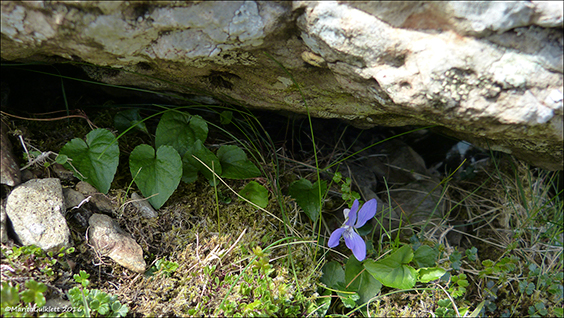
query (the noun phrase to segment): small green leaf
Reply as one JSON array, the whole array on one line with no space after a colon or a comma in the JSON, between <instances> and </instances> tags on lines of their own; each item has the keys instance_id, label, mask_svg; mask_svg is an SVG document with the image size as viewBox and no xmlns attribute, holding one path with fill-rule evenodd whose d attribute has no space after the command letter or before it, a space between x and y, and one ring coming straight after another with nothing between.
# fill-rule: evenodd
<instances>
[{"instance_id":1,"label":"small green leaf","mask_svg":"<svg viewBox=\"0 0 564 318\"><path fill-rule=\"evenodd\" d=\"M312 305L316 305L315 308L316 308L315 312L316 316L320 317L324 317L326 314L330 306L331 302L331 297L330 297L332 293L331 291L326 289L321 295L326 297L317 297L316 302L311 304Z\"/></svg>"},{"instance_id":2,"label":"small green leaf","mask_svg":"<svg viewBox=\"0 0 564 318\"><path fill-rule=\"evenodd\" d=\"M129 309L128 309L127 305L123 305L119 302L116 302L112 304L112 309L118 318L119 317L125 317L127 314Z\"/></svg>"},{"instance_id":3,"label":"small green leaf","mask_svg":"<svg viewBox=\"0 0 564 318\"><path fill-rule=\"evenodd\" d=\"M434 266L437 260L438 256L438 251L426 245L421 245L414 253L414 259L412 259L416 262L417 266L421 268L426 267L430 267Z\"/></svg>"},{"instance_id":4,"label":"small green leaf","mask_svg":"<svg viewBox=\"0 0 564 318\"><path fill-rule=\"evenodd\" d=\"M401 289L408 289L413 287L416 283L417 273L413 267L405 265L413 259L413 253L412 249L409 245L405 245L389 256L377 262L370 260L365 261L364 266L368 272L374 276L374 278L381 282L384 286Z\"/></svg>"},{"instance_id":5,"label":"small green leaf","mask_svg":"<svg viewBox=\"0 0 564 318\"><path fill-rule=\"evenodd\" d=\"M246 153L239 147L232 145L223 145L217 152L217 156L221 164L222 170L221 176L230 179L243 179L259 177L261 174L260 170L248 159Z\"/></svg>"},{"instance_id":6,"label":"small green leaf","mask_svg":"<svg viewBox=\"0 0 564 318\"><path fill-rule=\"evenodd\" d=\"M337 293L337 294L342 302L343 302L344 306L348 308L352 308L356 307L356 300L357 302L360 298L357 293L351 294Z\"/></svg>"},{"instance_id":7,"label":"small green leaf","mask_svg":"<svg viewBox=\"0 0 564 318\"><path fill-rule=\"evenodd\" d=\"M337 183L341 182L342 178L342 174L340 172L336 172L333 177L333 179L332 177L333 182Z\"/></svg>"},{"instance_id":8,"label":"small green leaf","mask_svg":"<svg viewBox=\"0 0 564 318\"><path fill-rule=\"evenodd\" d=\"M59 155L65 155L72 160L72 166L67 162L63 165L68 169L74 172L76 177L91 184L101 192L107 194L116 172L119 161L119 148L117 142L114 142L115 137L108 129L96 129L86 134L86 143L84 140L77 138L71 140L61 149Z\"/></svg>"},{"instance_id":9,"label":"small green leaf","mask_svg":"<svg viewBox=\"0 0 564 318\"><path fill-rule=\"evenodd\" d=\"M93 299L95 300L90 301L89 304L89 305L92 310L99 311L100 304L99 300Z\"/></svg>"},{"instance_id":10,"label":"small green leaf","mask_svg":"<svg viewBox=\"0 0 564 318\"><path fill-rule=\"evenodd\" d=\"M134 109L130 109L119 112L115 115L114 120L114 125L117 130L121 133L133 126L135 127L134 129L138 130L147 134L149 134L145 124L142 119L139 113L139 109L135 108Z\"/></svg>"},{"instance_id":11,"label":"small green leaf","mask_svg":"<svg viewBox=\"0 0 564 318\"><path fill-rule=\"evenodd\" d=\"M1 297L2 305L14 306L18 304L19 304L20 300L20 295L19 297L18 289L7 282L2 282L1 285L1 293L0 291Z\"/></svg>"},{"instance_id":12,"label":"small green leaf","mask_svg":"<svg viewBox=\"0 0 564 318\"><path fill-rule=\"evenodd\" d=\"M55 162L62 165L66 163L67 163L68 159L68 156L64 155L58 154L56 158L55 157Z\"/></svg>"},{"instance_id":13,"label":"small green leaf","mask_svg":"<svg viewBox=\"0 0 564 318\"><path fill-rule=\"evenodd\" d=\"M238 193L243 197L248 200L258 205L259 207L264 208L268 205L268 193L267 189L255 181L251 181Z\"/></svg>"},{"instance_id":14,"label":"small green leaf","mask_svg":"<svg viewBox=\"0 0 564 318\"><path fill-rule=\"evenodd\" d=\"M289 192L290 196L295 199L298 205L303 209L306 214L313 222L317 221L320 214L322 197L325 193L327 188L326 181L322 180L321 182L317 181L313 184L308 179L301 179L294 182L290 185ZM320 189L320 183L322 188Z\"/></svg>"},{"instance_id":15,"label":"small green leaf","mask_svg":"<svg viewBox=\"0 0 564 318\"><path fill-rule=\"evenodd\" d=\"M100 301L101 304L107 304L110 300L110 295L104 292L99 291L95 296L94 298ZM108 308L109 310L109 307Z\"/></svg>"},{"instance_id":16,"label":"small green leaf","mask_svg":"<svg viewBox=\"0 0 564 318\"><path fill-rule=\"evenodd\" d=\"M442 277L446 272L444 269L436 267L433 267L429 268L421 268L417 270L418 274L418 281L422 282L423 283L427 283L431 281L436 280Z\"/></svg>"},{"instance_id":17,"label":"small green leaf","mask_svg":"<svg viewBox=\"0 0 564 318\"><path fill-rule=\"evenodd\" d=\"M222 111L224 112L220 113L220 122L222 125L226 125L230 123L231 123L233 115L234 114L230 111Z\"/></svg>"},{"instance_id":18,"label":"small green leaf","mask_svg":"<svg viewBox=\"0 0 564 318\"><path fill-rule=\"evenodd\" d=\"M482 265L485 267L493 267L495 265L493 261L489 259L485 259L487 260L482 261ZM450 257L451 261L454 261L454 258Z\"/></svg>"},{"instance_id":19,"label":"small green leaf","mask_svg":"<svg viewBox=\"0 0 564 318\"><path fill-rule=\"evenodd\" d=\"M163 145L168 145L173 147L177 150L181 157L183 157L187 150L199 139L202 143L206 140L208 132L208 127L206 121L199 116L192 116L186 113L183 113L170 111L164 114L159 122L156 132L155 144L157 148Z\"/></svg>"},{"instance_id":20,"label":"small green leaf","mask_svg":"<svg viewBox=\"0 0 564 318\"><path fill-rule=\"evenodd\" d=\"M47 289L47 287L45 284L36 282L35 280L30 280L25 283L25 286L29 289L22 291L21 296L22 300L27 303L36 303L37 307L41 307L45 305L46 300L43 294Z\"/></svg>"},{"instance_id":21,"label":"small green leaf","mask_svg":"<svg viewBox=\"0 0 564 318\"><path fill-rule=\"evenodd\" d=\"M449 257L450 262L451 260L451 265L453 269L458 270L460 270L462 255L459 251L455 250Z\"/></svg>"},{"instance_id":22,"label":"small green leaf","mask_svg":"<svg viewBox=\"0 0 564 318\"><path fill-rule=\"evenodd\" d=\"M477 252L478 252L476 247L472 247L472 248L466 250L465 253L467 257L470 261L476 261L477 257Z\"/></svg>"},{"instance_id":23,"label":"small green leaf","mask_svg":"<svg viewBox=\"0 0 564 318\"><path fill-rule=\"evenodd\" d=\"M465 279L467 278L466 274L463 274L463 273L459 275L456 284L462 287L467 287L469 284L467 280Z\"/></svg>"},{"instance_id":24,"label":"small green leaf","mask_svg":"<svg viewBox=\"0 0 564 318\"><path fill-rule=\"evenodd\" d=\"M83 284L82 285L83 287L87 287L90 283L88 279L91 276L83 270L82 270L78 273L80 274L74 274L73 277L77 283Z\"/></svg>"},{"instance_id":25,"label":"small green leaf","mask_svg":"<svg viewBox=\"0 0 564 318\"><path fill-rule=\"evenodd\" d=\"M171 274L177 270L179 266L179 264L175 262L164 260L166 259L159 259L155 264L157 270L162 270L166 275L170 275Z\"/></svg>"},{"instance_id":26,"label":"small green leaf","mask_svg":"<svg viewBox=\"0 0 564 318\"><path fill-rule=\"evenodd\" d=\"M70 300L76 305L82 303L82 294L79 288L78 287L74 287L68 291L67 294L68 295Z\"/></svg>"},{"instance_id":27,"label":"small green leaf","mask_svg":"<svg viewBox=\"0 0 564 318\"><path fill-rule=\"evenodd\" d=\"M97 310L101 315L105 315L109 312L110 308L108 303L103 303L101 302Z\"/></svg>"},{"instance_id":28,"label":"small green leaf","mask_svg":"<svg viewBox=\"0 0 564 318\"><path fill-rule=\"evenodd\" d=\"M214 170L220 176L222 172L222 166L217 156L203 145L202 141L196 140L192 146L187 148L187 150L182 159L183 167L183 181L189 183L196 180L198 171L202 173L209 181L214 180L214 176L210 169ZM206 166L205 166L193 157L194 156L201 160ZM194 173L196 174L194 179Z\"/></svg>"},{"instance_id":29,"label":"small green leaf","mask_svg":"<svg viewBox=\"0 0 564 318\"><path fill-rule=\"evenodd\" d=\"M440 307L447 308L453 308L452 303L449 298L444 298L437 301L437 305Z\"/></svg>"},{"instance_id":30,"label":"small green leaf","mask_svg":"<svg viewBox=\"0 0 564 318\"><path fill-rule=\"evenodd\" d=\"M136 185L154 208L159 209L168 199L177 188L182 176L182 161L177 151L171 146L160 146L155 154L154 148L145 144L143 144L136 147L132 152L129 159L130 171L135 180Z\"/></svg>"}]
</instances>

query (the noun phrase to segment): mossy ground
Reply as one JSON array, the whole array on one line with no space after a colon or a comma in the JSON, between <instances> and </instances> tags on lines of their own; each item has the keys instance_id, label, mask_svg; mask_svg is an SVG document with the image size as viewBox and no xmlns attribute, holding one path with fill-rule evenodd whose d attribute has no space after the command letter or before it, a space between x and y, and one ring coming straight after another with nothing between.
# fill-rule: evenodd
<instances>
[{"instance_id":1,"label":"mossy ground","mask_svg":"<svg viewBox=\"0 0 564 318\"><path fill-rule=\"evenodd\" d=\"M223 314L223 310L217 310L224 298L228 295L227 301L241 306L256 300L236 293L244 281L233 285L232 278L242 274L255 255L252 250L258 246L264 249L269 245L292 234L284 231L284 224L247 203L238 200L232 193L222 194L233 198L230 204L216 202L215 189L203 180L192 184L182 186L173 196L164 208L160 209L158 219L154 221L143 220L133 208L126 208L123 214L119 217L146 251L150 251L149 262L164 258L179 265L178 269L169 275L157 271L153 276L140 278L136 284L128 284L114 292L139 305L134 310L151 316L163 314L188 315L188 310L198 307L199 313L207 315ZM309 243L301 243L288 248L282 244L269 250L270 265L275 269L270 275L274 283L271 287L275 297L288 297L284 295L278 295L279 288L283 283L289 291L300 289L300 293L311 294L316 288L314 282L318 276L313 261L313 250ZM272 200L267 208L272 214L282 218L278 204ZM294 262L300 284L296 284L288 269L289 261ZM298 233L306 233L304 226L294 229ZM253 276L252 268L248 268L247 275ZM242 186L240 182L233 190L239 190ZM293 214L287 217L295 217L298 210L294 209ZM224 193L228 189L218 189ZM233 291L227 294L233 286Z\"/></svg>"},{"instance_id":2,"label":"mossy ground","mask_svg":"<svg viewBox=\"0 0 564 318\"><path fill-rule=\"evenodd\" d=\"M174 315L231 315L245 311L245 306L257 300L253 295L242 295L238 292L246 281L234 282L239 276L252 277L258 282L263 280L272 292L273 302L280 311L291 307L295 314L307 311L305 297L311 296L317 289L316 282L320 275L315 259L314 240L310 237L311 231L291 198L270 193L270 201L266 209L268 214L241 200L236 195L245 185L246 181L224 180L231 189L221 183L215 188L202 178L191 184L182 183L159 212L156 219L144 219L130 203L129 194L137 189L129 187L132 179L127 168L121 165L108 194L115 208L114 218L143 247L150 274L135 274L114 263L111 259L99 256L90 247L81 230L71 229L77 252L71 259L76 264L75 271L83 269L90 273L95 287L110 294L118 295L122 301L129 304L133 315L163 316ZM35 138L45 131L53 131L54 123L27 122L23 125L30 131L30 140L36 140L39 149L58 149L69 139L82 137L88 132L88 126L69 126L68 134L60 135L54 134L41 141ZM264 249L272 270L268 272L269 280L252 266L246 268L257 254L252 251L258 247ZM151 142L148 138L133 134L124 136L119 142L121 150L121 162L125 162L134 142ZM159 258L179 264L173 273L166 273L157 269L154 264ZM116 110L99 112L92 120L94 125L104 126ZM53 175L49 168L36 167L35 172L39 177ZM219 306L224 300L230 309L226 314ZM266 165L265 170L273 174L272 165ZM283 224L284 219L293 224L292 228ZM283 241L267 249L269 245L279 240ZM73 187L73 181L65 185ZM187 312L196 307L196 312ZM253 308L258 313L261 308Z\"/></svg>"},{"instance_id":3,"label":"mossy ground","mask_svg":"<svg viewBox=\"0 0 564 318\"><path fill-rule=\"evenodd\" d=\"M89 273L92 286L119 297L120 301L128 305L133 316L223 316L259 314L265 316L317 316L321 295L326 290L319 281L324 263L329 260L345 262L350 253L342 244L332 253L328 253L323 241L340 219L343 203L338 185L332 184L322 210L331 226L322 228L318 244L318 230L287 194L289 184L301 177L315 176L313 155L306 122L302 121L304 129L292 134L282 132L283 137L273 142L280 154L259 146L265 177L256 179L269 189L270 199L266 213L241 200L234 194L243 188L246 181L224 180L234 192L221 183L215 188L202 178L191 184L182 184L160 210L157 219L144 219L129 202L131 178L126 162L132 149L140 143L152 144L152 137L137 133L128 133L120 139L120 165L109 194L115 208L112 216L142 246L149 270L146 274L137 274L127 270L107 258L100 258L85 241L83 229L71 229L76 252L52 266L54 274L46 274L44 261L36 259L7 260L3 246L2 264L16 265L17 271L10 279L20 283L33 279L48 284L47 297L59 297L76 284L69 278L81 269ZM457 308L468 307L471 311L484 301L487 316L554 316L562 306L562 282L557 280L562 271L562 192L556 174L533 168L508 156L501 156L486 169L467 179L449 179L443 198L450 212L449 217L465 224L466 230L445 226L445 219L426 219L427 227L403 223L401 229L393 229L392 237L375 237L373 243L383 253L389 251L398 232L403 244L416 234L424 245L440 246L441 254L437 264L457 275L463 273L468 276L469 285L462 297L453 300ZM394 317L438 315L439 300L447 298L450 286L448 280L418 285L414 290L402 291L386 288L368 305L369 315ZM41 151L57 151L72 138L83 138L90 129L86 120L74 118L69 121L41 122L6 118L10 130L21 135ZM91 122L99 127L111 129L116 109L88 110ZM462 255L473 247L477 249L477 260L463 258L459 269L454 270L452 255L459 251ZM347 152L336 142L320 150L320 160L331 161L335 152ZM327 314L346 315L351 311L334 295ZM289 127L300 127L299 123L270 123L267 115L264 125L283 131ZM460 246L450 246L445 236L458 230L463 237ZM215 131L209 143L212 147L233 141ZM52 169L39 165L34 168L35 177L55 176ZM178 264L175 270L157 264L163 260ZM276 168L274 156L284 157ZM72 187L75 182L65 181L63 186ZM21 146L16 145L16 153L23 153ZM525 289L532 284L535 288L530 293ZM379 193L386 198L384 187ZM542 312L541 303L547 308Z\"/></svg>"}]
</instances>

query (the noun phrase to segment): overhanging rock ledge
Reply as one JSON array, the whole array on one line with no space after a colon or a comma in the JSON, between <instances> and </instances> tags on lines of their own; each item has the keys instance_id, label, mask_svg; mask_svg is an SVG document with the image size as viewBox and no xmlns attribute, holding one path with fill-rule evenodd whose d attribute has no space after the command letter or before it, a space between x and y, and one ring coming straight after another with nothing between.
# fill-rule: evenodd
<instances>
[{"instance_id":1,"label":"overhanging rock ledge","mask_svg":"<svg viewBox=\"0 0 564 318\"><path fill-rule=\"evenodd\" d=\"M552 170L563 170L563 32L561 3L536 1L494 2L422 2L236 1L227 2L41 1L27 2L1 1L2 59L6 61L81 61L115 69L84 67L91 77L106 83L193 94L188 88L206 91L216 98L227 95L249 107L305 113L306 109L296 88L287 74L264 53L269 54L288 69L302 88L313 116L346 119L358 127L416 125L438 125L450 134L477 144L513 154L537 166ZM131 71L181 84L180 86L136 75Z\"/></svg>"}]
</instances>

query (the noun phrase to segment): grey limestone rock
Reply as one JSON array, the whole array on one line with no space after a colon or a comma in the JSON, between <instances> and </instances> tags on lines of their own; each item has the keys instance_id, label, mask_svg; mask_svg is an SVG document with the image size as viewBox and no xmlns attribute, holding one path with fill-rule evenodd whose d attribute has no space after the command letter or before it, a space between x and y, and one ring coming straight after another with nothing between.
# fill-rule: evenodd
<instances>
[{"instance_id":1,"label":"grey limestone rock","mask_svg":"<svg viewBox=\"0 0 564 318\"><path fill-rule=\"evenodd\" d=\"M5 206L5 200L1 199L3 200L0 200L0 242L5 244L8 240L7 225L7 218Z\"/></svg>"},{"instance_id":2,"label":"grey limestone rock","mask_svg":"<svg viewBox=\"0 0 564 318\"><path fill-rule=\"evenodd\" d=\"M12 187L20 184L21 180L21 173L12 150L12 145L8 137L7 128L2 124L0 135L0 147L1 151L0 166L0 183L5 184Z\"/></svg>"},{"instance_id":3,"label":"grey limestone rock","mask_svg":"<svg viewBox=\"0 0 564 318\"><path fill-rule=\"evenodd\" d=\"M68 60L75 58L100 66L112 66L112 70L96 67L84 67L91 78L110 84L134 86L160 91L193 94L193 89L207 92L215 101L226 95L246 106L263 109L307 113L302 98L287 74L265 52L285 66L302 88L311 114L323 118L340 118L362 128L377 126L436 125L445 133L485 147L513 154L538 166L554 170L562 169L563 155L563 32L561 3L537 1L487 2L379 1L306 1L146 2L116 1L52 2L44 1L26 2L2 1L2 58L6 60L53 61L53 55ZM150 77L173 81L179 86L155 80Z\"/></svg>"},{"instance_id":4,"label":"grey limestone rock","mask_svg":"<svg viewBox=\"0 0 564 318\"><path fill-rule=\"evenodd\" d=\"M146 218L154 218L158 216L158 214L147 200L135 192L134 191L131 195L132 203L139 211L142 216Z\"/></svg>"},{"instance_id":5,"label":"grey limestone rock","mask_svg":"<svg viewBox=\"0 0 564 318\"><path fill-rule=\"evenodd\" d=\"M103 255L111 258L119 264L133 271L141 273L145 272L146 264L143 255L143 250L132 237L119 227L116 221L106 215L100 214L93 214L89 220L90 227L88 231L88 236L90 244L92 244L96 251Z\"/></svg>"},{"instance_id":6,"label":"grey limestone rock","mask_svg":"<svg viewBox=\"0 0 564 318\"><path fill-rule=\"evenodd\" d=\"M86 200L86 196L83 194L73 189L68 188L64 188L63 190L63 194L65 199L65 204L68 209L73 209L71 208L77 207Z\"/></svg>"},{"instance_id":7,"label":"grey limestone rock","mask_svg":"<svg viewBox=\"0 0 564 318\"><path fill-rule=\"evenodd\" d=\"M114 210L113 206L110 199L104 194L99 192L95 187L84 181L79 181L75 187L75 189L86 197L90 197L89 201L94 207L100 211L105 212L113 212Z\"/></svg>"}]
</instances>

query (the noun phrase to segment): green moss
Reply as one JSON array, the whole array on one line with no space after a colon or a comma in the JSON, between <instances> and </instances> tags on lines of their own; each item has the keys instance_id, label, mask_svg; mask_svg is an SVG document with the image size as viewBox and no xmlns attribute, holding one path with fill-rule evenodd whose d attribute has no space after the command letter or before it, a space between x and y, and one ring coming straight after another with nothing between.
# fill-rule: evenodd
<instances>
[{"instance_id":1,"label":"green moss","mask_svg":"<svg viewBox=\"0 0 564 318\"><path fill-rule=\"evenodd\" d=\"M306 309L305 297L298 299L293 295L309 295L317 289L315 282L319 275L313 262L313 250L301 244L293 245L291 250L279 245L267 251L266 264L272 267L272 272L266 275L252 265L245 271L254 256L253 249L260 245L264 249L275 241L285 238L284 224L265 213L238 199L224 187L217 189L232 199L230 204L219 203L219 214L216 209L215 190L205 180L191 184L182 184L161 210L157 222L148 222L139 217L134 209L126 208L120 219L130 229L134 228L139 236L137 240L145 250L154 251L150 261L163 258L177 263L178 267L172 274L166 275L159 271L149 277L142 277L132 283L124 276L119 292L125 297L136 291L143 291L144 299L134 311L151 315L189 315L246 314L252 309L268 314L285 309L302 310ZM272 198L267 210L282 219L282 211ZM248 290L269 292L270 300L262 299L258 304L256 295L248 294ZM229 181L236 192L244 186L244 182ZM289 268L289 261L294 261L296 271L295 275ZM305 228L300 225L296 232L304 234ZM227 294L223 309L218 309ZM283 295L279 290L292 290Z\"/></svg>"}]
</instances>

